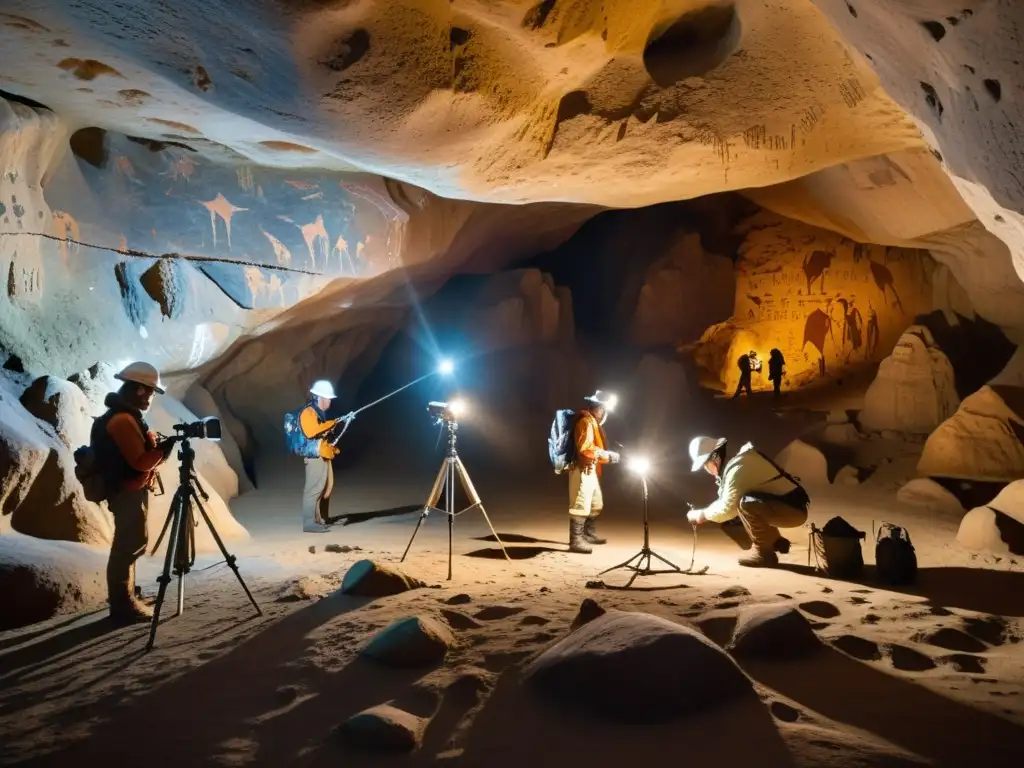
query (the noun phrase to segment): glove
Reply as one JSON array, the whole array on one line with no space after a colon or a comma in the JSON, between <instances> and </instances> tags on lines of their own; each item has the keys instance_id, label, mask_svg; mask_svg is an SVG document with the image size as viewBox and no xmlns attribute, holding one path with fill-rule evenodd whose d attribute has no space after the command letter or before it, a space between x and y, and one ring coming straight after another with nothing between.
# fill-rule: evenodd
<instances>
[{"instance_id":1,"label":"glove","mask_svg":"<svg viewBox=\"0 0 1024 768\"><path fill-rule=\"evenodd\" d=\"M346 425L351 423L356 417L356 415L353 411L340 418L340 421L343 421Z\"/></svg>"},{"instance_id":2,"label":"glove","mask_svg":"<svg viewBox=\"0 0 1024 768\"><path fill-rule=\"evenodd\" d=\"M703 511L691 508L687 515L688 521L693 525L699 525L705 522Z\"/></svg>"},{"instance_id":3,"label":"glove","mask_svg":"<svg viewBox=\"0 0 1024 768\"><path fill-rule=\"evenodd\" d=\"M615 464L619 463L620 459L620 453L613 451L606 451L606 454L610 463Z\"/></svg>"}]
</instances>

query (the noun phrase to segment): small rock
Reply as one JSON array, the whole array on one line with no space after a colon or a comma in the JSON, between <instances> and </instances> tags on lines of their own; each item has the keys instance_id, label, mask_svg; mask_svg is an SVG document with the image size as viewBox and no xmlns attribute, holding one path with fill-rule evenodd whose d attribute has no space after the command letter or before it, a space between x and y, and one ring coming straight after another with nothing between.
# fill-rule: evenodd
<instances>
[{"instance_id":1,"label":"small rock","mask_svg":"<svg viewBox=\"0 0 1024 768\"><path fill-rule=\"evenodd\" d=\"M833 483L834 485L851 486L859 485L859 470L853 466L845 465L837 473Z\"/></svg>"},{"instance_id":2,"label":"small rock","mask_svg":"<svg viewBox=\"0 0 1024 768\"><path fill-rule=\"evenodd\" d=\"M382 597L401 593L413 589L424 587L425 583L396 569L370 560L364 559L353 564L345 574L340 591L345 594L368 597Z\"/></svg>"},{"instance_id":3,"label":"small rock","mask_svg":"<svg viewBox=\"0 0 1024 768\"><path fill-rule=\"evenodd\" d=\"M543 587L540 587L539 592L544 593L550 592L550 588L545 586L541 586Z\"/></svg>"},{"instance_id":4,"label":"small rock","mask_svg":"<svg viewBox=\"0 0 1024 768\"><path fill-rule=\"evenodd\" d=\"M525 608L517 606L496 605L486 607L474 614L474 618L486 621L496 620L506 618L523 612Z\"/></svg>"},{"instance_id":5,"label":"small rock","mask_svg":"<svg viewBox=\"0 0 1024 768\"><path fill-rule=\"evenodd\" d=\"M822 433L822 439L827 443L835 445L849 445L857 443L861 440L861 436L855 425L849 423L837 425L830 425L825 428Z\"/></svg>"},{"instance_id":6,"label":"small rock","mask_svg":"<svg viewBox=\"0 0 1024 768\"><path fill-rule=\"evenodd\" d=\"M849 419L847 412L841 409L835 409L828 412L826 419L826 423L833 425L847 423Z\"/></svg>"},{"instance_id":7,"label":"small rock","mask_svg":"<svg viewBox=\"0 0 1024 768\"><path fill-rule=\"evenodd\" d=\"M462 612L449 609L442 609L441 614L453 629L459 630L476 629L484 626L479 622Z\"/></svg>"},{"instance_id":8,"label":"small rock","mask_svg":"<svg viewBox=\"0 0 1024 768\"><path fill-rule=\"evenodd\" d=\"M426 720L386 704L368 709L353 716L340 727L340 733L345 742L353 746L366 749L393 751L411 751L420 744L425 728Z\"/></svg>"},{"instance_id":9,"label":"small rock","mask_svg":"<svg viewBox=\"0 0 1024 768\"><path fill-rule=\"evenodd\" d=\"M746 588L742 586L735 586L726 589L717 596L721 598L732 598L737 597L750 596L751 592Z\"/></svg>"},{"instance_id":10,"label":"small rock","mask_svg":"<svg viewBox=\"0 0 1024 768\"><path fill-rule=\"evenodd\" d=\"M524 671L524 679L535 691L554 701L585 709L621 722L652 723L709 710L738 696L752 695L752 683L727 654L695 630L649 614L617 611L612 610L589 622L538 656Z\"/></svg>"},{"instance_id":11,"label":"small rock","mask_svg":"<svg viewBox=\"0 0 1024 768\"><path fill-rule=\"evenodd\" d=\"M449 605L461 605L470 603L472 599L469 595L464 593L460 593L448 599L446 602Z\"/></svg>"},{"instance_id":12,"label":"small rock","mask_svg":"<svg viewBox=\"0 0 1024 768\"><path fill-rule=\"evenodd\" d=\"M442 661L451 647L455 646L455 639L450 629L439 621L430 617L416 616L398 620L377 634L361 652L364 656L389 665L398 667L417 666Z\"/></svg>"},{"instance_id":13,"label":"small rock","mask_svg":"<svg viewBox=\"0 0 1024 768\"><path fill-rule=\"evenodd\" d=\"M325 546L325 551L335 553L349 553L355 551L362 551L360 547L356 546L354 547L347 545L329 544Z\"/></svg>"},{"instance_id":14,"label":"small rock","mask_svg":"<svg viewBox=\"0 0 1024 768\"><path fill-rule=\"evenodd\" d=\"M314 554L316 553L316 549L315 545L311 545L308 549L309 553Z\"/></svg>"},{"instance_id":15,"label":"small rock","mask_svg":"<svg viewBox=\"0 0 1024 768\"><path fill-rule=\"evenodd\" d=\"M574 619L571 625L570 631L574 631L608 612L593 599L587 598L582 603L578 613Z\"/></svg>"},{"instance_id":16,"label":"small rock","mask_svg":"<svg viewBox=\"0 0 1024 768\"><path fill-rule=\"evenodd\" d=\"M787 605L760 605L746 607L739 614L729 649L734 655L768 659L786 659L804 656L820 646L820 642L806 618L794 607Z\"/></svg>"}]
</instances>

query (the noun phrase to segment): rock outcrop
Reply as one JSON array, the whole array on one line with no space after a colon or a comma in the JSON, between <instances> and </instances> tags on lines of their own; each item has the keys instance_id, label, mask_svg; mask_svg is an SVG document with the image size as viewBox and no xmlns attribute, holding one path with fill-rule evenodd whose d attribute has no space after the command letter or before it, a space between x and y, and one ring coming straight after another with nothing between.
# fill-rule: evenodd
<instances>
[{"instance_id":1,"label":"rock outcrop","mask_svg":"<svg viewBox=\"0 0 1024 768\"><path fill-rule=\"evenodd\" d=\"M1024 480L1018 480L1009 484L987 505L973 509L963 517L957 535L957 541L961 546L974 551L985 551L1005 555L1024 555Z\"/></svg>"},{"instance_id":2,"label":"rock outcrop","mask_svg":"<svg viewBox=\"0 0 1024 768\"><path fill-rule=\"evenodd\" d=\"M360 653L365 657L393 667L415 667L443 661L449 650L455 646L455 639L449 627L437 619L429 616L413 616L396 621L376 635Z\"/></svg>"},{"instance_id":3,"label":"rock outcrop","mask_svg":"<svg viewBox=\"0 0 1024 768\"><path fill-rule=\"evenodd\" d=\"M985 386L974 394L964 399L956 413L937 428L928 438L917 466L919 475L978 481L996 481L1009 482L1024 476L1024 390L999 386Z\"/></svg>"},{"instance_id":4,"label":"rock outcrop","mask_svg":"<svg viewBox=\"0 0 1024 768\"><path fill-rule=\"evenodd\" d=\"M342 593L356 596L374 598L398 594L424 586L423 582L390 566L370 560L364 559L353 564L346 572L340 589Z\"/></svg>"},{"instance_id":5,"label":"rock outcrop","mask_svg":"<svg viewBox=\"0 0 1024 768\"><path fill-rule=\"evenodd\" d=\"M745 607L739 614L728 649L735 656L777 660L787 660L805 656L820 647L820 643L810 624L800 611L790 605L759 605Z\"/></svg>"},{"instance_id":6,"label":"rock outcrop","mask_svg":"<svg viewBox=\"0 0 1024 768\"><path fill-rule=\"evenodd\" d=\"M775 462L788 473L800 479L801 483L807 485L825 485L829 484L828 464L824 454L816 448L800 440L794 440L781 451L775 458Z\"/></svg>"},{"instance_id":7,"label":"rock outcrop","mask_svg":"<svg viewBox=\"0 0 1024 768\"><path fill-rule=\"evenodd\" d=\"M948 358L938 346L930 331L925 326L915 325L903 333L890 355L882 361L876 377L865 394L864 406L859 415L860 425L868 430L878 432L886 430L911 434L928 434L954 414L960 403L957 393L954 370Z\"/></svg>"}]
</instances>

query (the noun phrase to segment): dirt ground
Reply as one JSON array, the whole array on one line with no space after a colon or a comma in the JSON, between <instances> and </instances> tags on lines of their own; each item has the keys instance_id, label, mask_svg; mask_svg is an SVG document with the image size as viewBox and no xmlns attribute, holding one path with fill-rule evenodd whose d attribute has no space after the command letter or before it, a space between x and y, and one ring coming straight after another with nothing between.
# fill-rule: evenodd
<instances>
[{"instance_id":1,"label":"dirt ground","mask_svg":"<svg viewBox=\"0 0 1024 768\"><path fill-rule=\"evenodd\" d=\"M964 552L953 541L959 517L902 506L895 501L897 457L861 486L813 489L812 523L841 515L867 534L863 583L829 580L808 567L807 530L791 531L794 547L779 570L748 570L735 564L739 549L715 526L700 528L695 558L708 574L640 577L631 591L586 586L596 578L615 588L628 578L623 572L597 573L630 557L642 544L640 485L619 466L608 473L608 510L601 530L610 540L589 556L568 554L563 479L540 472L521 478L495 467L477 466L469 452L463 456L513 561L505 562L479 512L470 511L455 521L453 579L447 582L447 528L444 520L428 516L403 567L429 586L376 601L336 593L347 567L365 557L395 564L413 532L417 515L375 518L316 535L300 533L296 504L302 481L295 463L262 468L259 489L232 502L233 511L253 537L234 554L265 615L258 617L220 556L201 555L187 581L184 614L161 623L154 651L144 653L148 627L112 629L101 613L68 617L0 635L0 763L24 765L108 764L297 766L423 764L438 762L463 766L541 766L642 764L674 754L691 765L838 766L1020 766L1024 741L1024 562ZM520 686L516 678L524 662L565 635L583 600L589 596L608 608L642 611L696 627L724 646L744 605L792 603L811 621L825 648L800 662L742 663L761 699L661 726L623 726L555 709ZM433 614L452 626L459 645L441 665L397 672L358 658L359 649L377 632L402 616ZM395 478L373 464L339 469L335 514L423 502L432 479L433 454ZM387 702L430 720L422 747L409 755L385 756L352 751L337 738L336 727L358 711ZM684 498L707 501L714 491L710 478L661 474L656 467L651 486L652 547L683 568L690 565L693 537L684 517ZM916 586L893 591L874 584L872 528L884 520L909 528L921 568ZM800 419L758 408L758 434L784 433ZM138 579L151 597L161 562L145 558Z\"/></svg>"}]
</instances>

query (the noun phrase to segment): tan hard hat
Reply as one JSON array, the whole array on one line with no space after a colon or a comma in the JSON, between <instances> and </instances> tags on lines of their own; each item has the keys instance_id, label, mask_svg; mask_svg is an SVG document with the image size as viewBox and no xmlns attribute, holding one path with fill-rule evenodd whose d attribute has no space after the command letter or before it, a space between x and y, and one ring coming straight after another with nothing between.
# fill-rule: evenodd
<instances>
[{"instance_id":1,"label":"tan hard hat","mask_svg":"<svg viewBox=\"0 0 1024 768\"><path fill-rule=\"evenodd\" d=\"M149 363L142 361L136 361L125 366L121 371L114 375L114 378L120 381L134 383L150 388L161 394L166 394L162 386L157 369Z\"/></svg>"}]
</instances>

